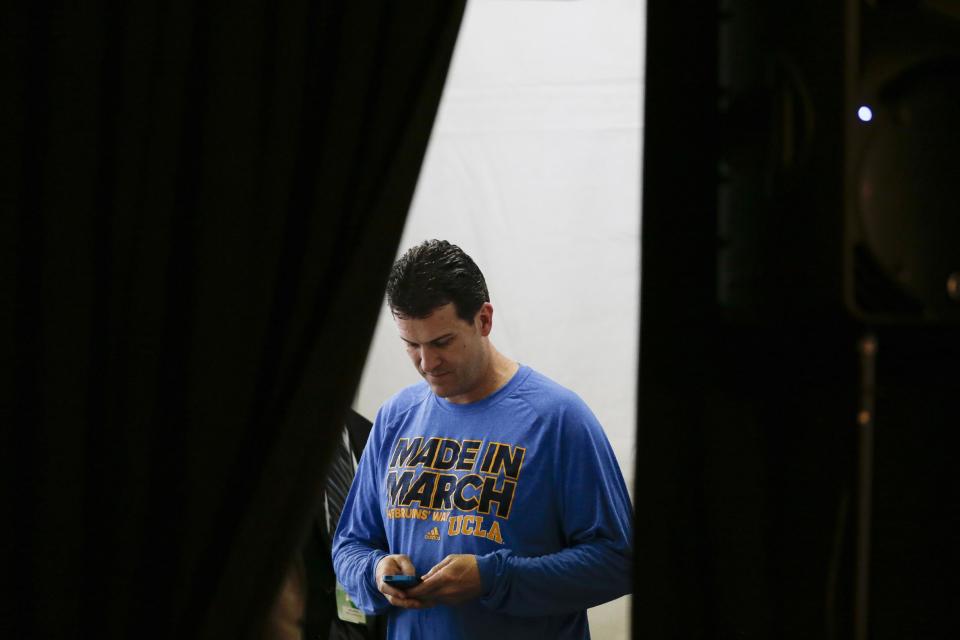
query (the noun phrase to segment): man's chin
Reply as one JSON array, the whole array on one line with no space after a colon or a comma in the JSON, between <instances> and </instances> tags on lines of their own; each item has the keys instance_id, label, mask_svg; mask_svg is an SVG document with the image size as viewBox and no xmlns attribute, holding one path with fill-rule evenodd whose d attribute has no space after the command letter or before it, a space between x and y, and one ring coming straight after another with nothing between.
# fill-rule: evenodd
<instances>
[{"instance_id":1,"label":"man's chin","mask_svg":"<svg viewBox=\"0 0 960 640\"><path fill-rule=\"evenodd\" d=\"M433 393L439 397L446 398L452 394L450 387L446 385L446 376L442 376L437 379L435 379L429 376L424 376Z\"/></svg>"},{"instance_id":2,"label":"man's chin","mask_svg":"<svg viewBox=\"0 0 960 640\"><path fill-rule=\"evenodd\" d=\"M428 381L428 384L435 395L441 398L445 398L449 396L450 392L444 386L433 383Z\"/></svg>"}]
</instances>

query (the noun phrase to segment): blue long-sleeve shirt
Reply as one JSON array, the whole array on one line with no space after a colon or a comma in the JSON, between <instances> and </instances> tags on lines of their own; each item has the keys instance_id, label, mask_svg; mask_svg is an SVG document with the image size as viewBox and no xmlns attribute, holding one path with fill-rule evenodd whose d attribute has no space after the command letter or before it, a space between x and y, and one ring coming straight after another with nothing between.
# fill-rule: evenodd
<instances>
[{"instance_id":1,"label":"blue long-sleeve shirt","mask_svg":"<svg viewBox=\"0 0 960 640\"><path fill-rule=\"evenodd\" d=\"M506 385L487 398L470 404L454 404L435 396L424 382L400 391L379 411L339 523L333 546L334 570L355 603L368 613L388 613L390 638L579 639L588 637L586 609L630 592L632 507L616 459L598 421L578 396L524 365ZM420 576L450 553L476 554L483 592L478 601L415 611L391 607L375 585L375 566L388 553L409 554Z\"/></svg>"}]
</instances>

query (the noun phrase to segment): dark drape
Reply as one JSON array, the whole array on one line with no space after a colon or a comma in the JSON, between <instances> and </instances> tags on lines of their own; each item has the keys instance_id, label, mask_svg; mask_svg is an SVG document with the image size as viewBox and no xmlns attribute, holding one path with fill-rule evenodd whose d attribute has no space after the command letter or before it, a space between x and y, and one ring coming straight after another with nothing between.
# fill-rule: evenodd
<instances>
[{"instance_id":1,"label":"dark drape","mask_svg":"<svg viewBox=\"0 0 960 640\"><path fill-rule=\"evenodd\" d=\"M870 186L851 179L843 125L856 111L844 109L844 34L855 28L844 19L844 3L726 2L719 13L715 4L692 1L650 0L647 5L639 401L636 469L635 588L632 623L635 638L760 639L959 637L956 610L960 496L955 464L960 420L960 328L955 324L869 323L853 316L843 304L844 196ZM930 223L919 198L937 194L933 179L916 200L897 200L898 215ZM868 612L868 635L856 636L858 611ZM767 86L743 81L754 62ZM857 603L857 581L868 584L867 608ZM870 533L864 576L859 562L865 532ZM871 483L863 482L865 463L872 463ZM897 159L913 167L924 167L915 157ZM871 449L860 446L868 432L875 438ZM807 122L799 105L814 105ZM876 3L912 9L917 3Z\"/></svg>"},{"instance_id":2,"label":"dark drape","mask_svg":"<svg viewBox=\"0 0 960 640\"><path fill-rule=\"evenodd\" d=\"M253 637L306 526L322 482L328 438L338 433L358 380L443 84L465 3L444 1L422 3L218 2L6 2L1 16L3 89L0 143L0 360L2 371L4 577L17 596L4 600L3 637L191 638Z\"/></svg>"}]
</instances>

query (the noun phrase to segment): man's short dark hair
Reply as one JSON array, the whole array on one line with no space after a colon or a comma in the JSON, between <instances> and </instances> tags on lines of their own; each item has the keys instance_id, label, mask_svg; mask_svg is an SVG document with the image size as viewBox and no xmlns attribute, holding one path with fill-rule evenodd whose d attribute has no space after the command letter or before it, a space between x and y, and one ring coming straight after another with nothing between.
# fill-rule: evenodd
<instances>
[{"instance_id":1,"label":"man's short dark hair","mask_svg":"<svg viewBox=\"0 0 960 640\"><path fill-rule=\"evenodd\" d=\"M483 274L471 258L457 246L442 240L428 240L411 248L394 263L387 284L387 300L394 316L418 319L428 317L435 309L453 302L458 317L471 323L477 312L485 302L489 302L489 295Z\"/></svg>"}]
</instances>

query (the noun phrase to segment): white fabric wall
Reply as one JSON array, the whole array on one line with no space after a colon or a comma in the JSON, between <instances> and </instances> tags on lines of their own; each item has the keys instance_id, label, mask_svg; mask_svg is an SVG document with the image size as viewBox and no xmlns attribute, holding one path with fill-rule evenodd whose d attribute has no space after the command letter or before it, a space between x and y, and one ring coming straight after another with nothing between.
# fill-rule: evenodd
<instances>
[{"instance_id":1,"label":"white fabric wall","mask_svg":"<svg viewBox=\"0 0 960 640\"><path fill-rule=\"evenodd\" d=\"M427 238L445 238L464 248L485 272L495 312L492 340L504 354L537 369L580 394L604 424L632 493L638 339L639 249L639 201L644 13L643 0L470 0L400 251ZM388 311L383 308L354 407L371 420L385 398L419 379L405 354ZM592 636L599 640L629 638L628 597L590 611Z\"/></svg>"}]
</instances>

